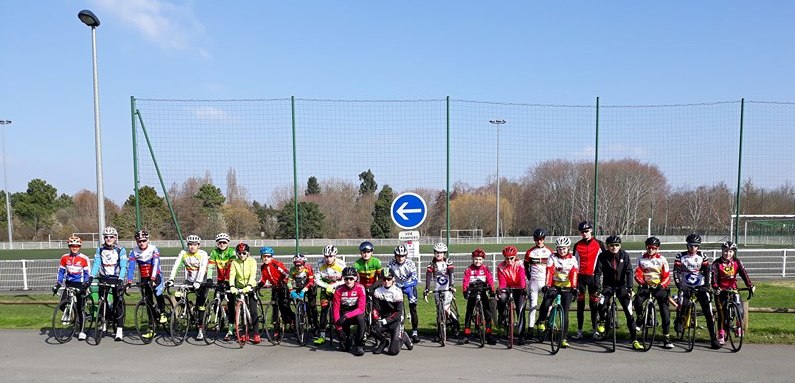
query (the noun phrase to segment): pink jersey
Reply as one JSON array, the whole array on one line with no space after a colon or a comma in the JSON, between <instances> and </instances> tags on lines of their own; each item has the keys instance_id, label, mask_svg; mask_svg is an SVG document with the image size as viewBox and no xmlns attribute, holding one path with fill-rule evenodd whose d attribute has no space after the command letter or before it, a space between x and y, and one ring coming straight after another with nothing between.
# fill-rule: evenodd
<instances>
[{"instance_id":1,"label":"pink jersey","mask_svg":"<svg viewBox=\"0 0 795 383\"><path fill-rule=\"evenodd\" d=\"M333 299L334 305L334 310L333 315L335 323L336 323L342 315L346 318L350 318L364 314L366 305L366 294L364 286L358 282L351 288L349 288L345 285L341 285L335 290Z\"/></svg>"},{"instance_id":2,"label":"pink jersey","mask_svg":"<svg viewBox=\"0 0 795 383\"><path fill-rule=\"evenodd\" d=\"M479 266L471 265L464 270L463 283L463 288L465 292L469 289L470 284L477 283L483 283L491 290L493 287L494 282L493 277L488 267L484 265Z\"/></svg>"}]
</instances>

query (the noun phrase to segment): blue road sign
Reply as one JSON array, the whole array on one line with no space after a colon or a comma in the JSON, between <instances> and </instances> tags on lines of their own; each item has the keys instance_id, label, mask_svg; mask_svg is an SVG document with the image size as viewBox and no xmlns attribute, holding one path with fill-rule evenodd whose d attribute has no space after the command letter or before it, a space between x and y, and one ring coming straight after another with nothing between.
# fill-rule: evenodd
<instances>
[{"instance_id":1,"label":"blue road sign","mask_svg":"<svg viewBox=\"0 0 795 383\"><path fill-rule=\"evenodd\" d=\"M414 193L403 193L393 200L390 211L393 222L398 226L407 230L415 228L421 225L424 221L427 215L427 206L423 198Z\"/></svg>"}]
</instances>

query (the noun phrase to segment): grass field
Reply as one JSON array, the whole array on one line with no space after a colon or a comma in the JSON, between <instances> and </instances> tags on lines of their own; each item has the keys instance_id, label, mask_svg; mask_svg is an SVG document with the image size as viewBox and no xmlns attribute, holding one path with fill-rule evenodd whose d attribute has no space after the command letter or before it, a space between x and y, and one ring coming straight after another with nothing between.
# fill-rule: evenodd
<instances>
[{"instance_id":1,"label":"grass field","mask_svg":"<svg viewBox=\"0 0 795 383\"><path fill-rule=\"evenodd\" d=\"M795 314L779 313L750 313L749 330L746 337L746 341L754 343L787 344L795 344ZM0 329L32 329L45 331L49 329L54 304L42 303L40 304L0 304ZM751 307L795 307L795 281L757 283L757 292L750 304ZM430 336L435 330L435 307L430 296L427 304L420 298L418 308L420 332ZM0 295L0 301L25 303L34 302L52 302L57 299L50 294L39 294L12 293ZM627 339L627 331L623 314L619 311L619 338ZM459 289L457 296L460 315L464 315L465 303ZM576 317L573 309L570 315L571 331L576 330ZM703 342L708 340L707 330L699 329L698 336ZM126 299L128 304L137 302L139 297L136 293ZM590 331L590 316L586 313L585 330ZM132 322L131 312L128 312L128 327Z\"/></svg>"}]
</instances>

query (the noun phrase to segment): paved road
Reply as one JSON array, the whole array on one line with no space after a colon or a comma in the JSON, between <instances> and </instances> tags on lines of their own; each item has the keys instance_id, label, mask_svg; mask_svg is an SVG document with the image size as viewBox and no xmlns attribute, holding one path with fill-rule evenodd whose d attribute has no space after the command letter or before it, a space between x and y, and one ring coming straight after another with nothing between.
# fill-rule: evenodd
<instances>
[{"instance_id":1,"label":"paved road","mask_svg":"<svg viewBox=\"0 0 795 383\"><path fill-rule=\"evenodd\" d=\"M368 353L358 358L346 353L287 344L279 346L248 346L241 350L194 342L176 347L161 344L139 345L132 336L124 342L114 342L108 337L98 346L88 345L75 339L63 345L57 344L45 334L34 331L2 330L0 334L0 382L106 382L110 379L116 381L177 382L198 379L211 382L284 381L293 382L343 381L392 382L436 382L459 381L494 382L522 381L659 382L795 382L795 346L746 345L738 355L724 350L713 351L700 344L692 353L685 353L682 349L666 350L656 347L647 353L634 352L624 346L612 354L593 344L576 344L551 357L546 346L535 344L508 350L501 346L488 346L482 350L470 345L441 347L428 341L418 344L413 351L403 351L397 356L373 355Z\"/></svg>"}]
</instances>

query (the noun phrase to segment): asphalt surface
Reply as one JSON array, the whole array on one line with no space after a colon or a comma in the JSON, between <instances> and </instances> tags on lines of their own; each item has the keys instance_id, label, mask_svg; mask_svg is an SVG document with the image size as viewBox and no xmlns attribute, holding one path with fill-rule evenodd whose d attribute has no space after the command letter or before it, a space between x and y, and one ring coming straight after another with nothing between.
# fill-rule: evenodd
<instances>
[{"instance_id":1,"label":"asphalt surface","mask_svg":"<svg viewBox=\"0 0 795 383\"><path fill-rule=\"evenodd\" d=\"M159 338L149 345L142 345L130 332L123 342L115 342L109 336L98 346L74 340L59 345L48 334L35 331L1 330L0 335L0 382L100 382L115 381L178 382L183 381L238 382L259 381L293 382L344 381L393 382L437 382L460 381L493 382L533 381L552 382L574 381L607 382L795 382L795 346L745 344L739 354L725 350L712 350L701 344L689 354L680 348L666 350L656 346L646 353L633 351L626 345L620 345L615 353L606 353L606 348L590 342L574 343L554 356L550 355L548 345L534 343L509 350L501 344L480 349L473 345L449 345L443 348L425 339L411 351L404 349L398 356L374 355L369 352L360 357L327 348L300 347L289 338L281 345L247 345L242 350L231 344L208 346L194 340L176 347Z\"/></svg>"}]
</instances>

